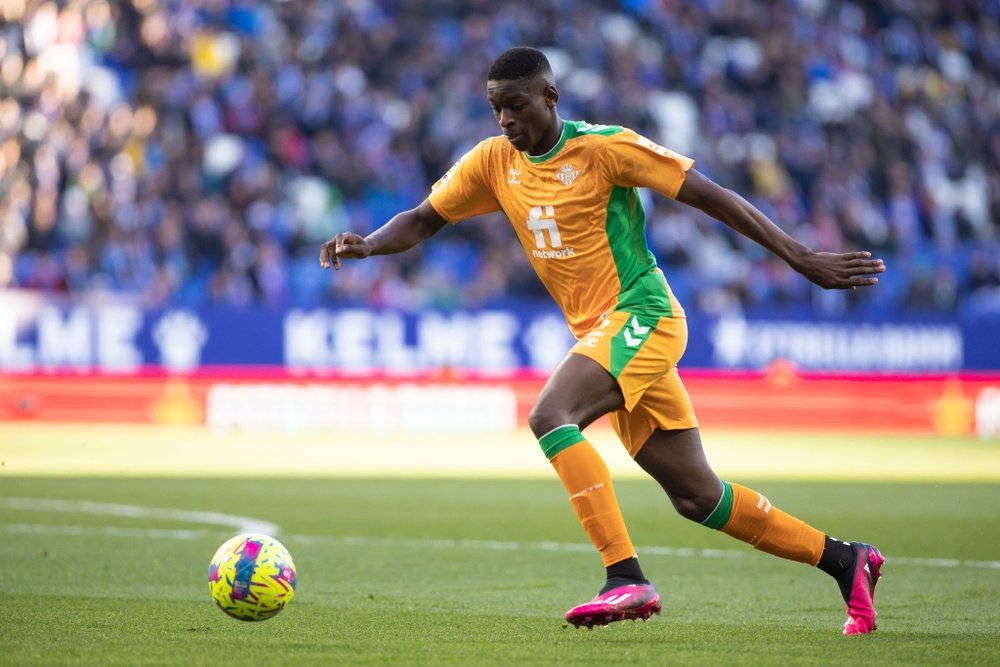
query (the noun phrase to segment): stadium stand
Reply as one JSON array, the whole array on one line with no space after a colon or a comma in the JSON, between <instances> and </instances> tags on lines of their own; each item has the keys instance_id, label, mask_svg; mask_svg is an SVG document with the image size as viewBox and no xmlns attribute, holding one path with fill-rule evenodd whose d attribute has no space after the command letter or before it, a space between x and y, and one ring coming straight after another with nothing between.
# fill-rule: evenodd
<instances>
[{"instance_id":1,"label":"stadium stand","mask_svg":"<svg viewBox=\"0 0 1000 667\"><path fill-rule=\"evenodd\" d=\"M410 309L484 304L543 295L503 219L493 216L444 231L445 238L394 261L362 263L335 275L318 270L318 244L342 228L366 233L396 211L416 204L457 156L497 129L484 98L485 70L498 52L517 43L543 47L555 66L563 117L626 125L696 159L700 170L747 196L785 229L820 250L872 249L885 258L889 267L881 288L850 297L815 289L776 260L701 215L656 197L650 210L649 239L680 299L712 314L736 309L806 307L827 314L853 309L884 312L1000 312L1000 4L997 0L848 2L833 0L625 0L615 3L582 0L517 3L386 0L255 2L247 0L9 0L0 6L0 285L75 294L107 290L134 294L148 305L265 304L280 306L354 303Z\"/></svg>"}]
</instances>

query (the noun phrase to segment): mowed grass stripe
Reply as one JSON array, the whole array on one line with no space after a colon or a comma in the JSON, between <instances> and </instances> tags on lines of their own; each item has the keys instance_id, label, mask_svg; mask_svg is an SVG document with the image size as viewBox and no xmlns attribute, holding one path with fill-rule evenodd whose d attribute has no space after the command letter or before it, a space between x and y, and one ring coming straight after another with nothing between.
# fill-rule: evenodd
<instances>
[{"instance_id":1,"label":"mowed grass stripe","mask_svg":"<svg viewBox=\"0 0 1000 667\"><path fill-rule=\"evenodd\" d=\"M0 424L0 474L7 476L174 476L313 477L317 476L551 478L554 473L528 429L502 433L440 432L411 433L346 430L233 431L193 427L99 424L25 424ZM981 441L970 437L721 430L702 428L707 455L720 476L780 479L942 481L1000 481L1000 448L995 441ZM642 478L644 474L628 456L611 429L603 421L585 430L617 479Z\"/></svg>"},{"instance_id":2,"label":"mowed grass stripe","mask_svg":"<svg viewBox=\"0 0 1000 667\"><path fill-rule=\"evenodd\" d=\"M521 542L505 540L438 539L422 538L405 539L388 537L378 538L357 536L304 535L298 534L288 535L276 534L286 545L307 544L332 544L365 549L377 548L388 549L427 549L497 551L527 551L594 554L593 546L589 543ZM225 539L232 535L231 531L142 528L129 528L117 526L95 526L28 524L0 524L0 530L13 535L48 535L68 537L102 537L195 540L210 537ZM736 550L662 546L640 546L635 547L640 557L714 558L735 559L751 555L750 549ZM963 567L1000 571L1000 560L973 560L909 557L901 557L892 555L890 566L909 566L939 568L956 568Z\"/></svg>"}]
</instances>

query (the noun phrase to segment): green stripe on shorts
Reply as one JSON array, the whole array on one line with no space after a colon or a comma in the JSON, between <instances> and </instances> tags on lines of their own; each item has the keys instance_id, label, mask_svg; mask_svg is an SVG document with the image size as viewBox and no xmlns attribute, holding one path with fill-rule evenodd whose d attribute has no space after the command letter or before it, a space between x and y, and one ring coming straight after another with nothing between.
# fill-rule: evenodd
<instances>
[{"instance_id":1,"label":"green stripe on shorts","mask_svg":"<svg viewBox=\"0 0 1000 667\"><path fill-rule=\"evenodd\" d=\"M652 315L641 315L631 314L622 327L611 340L610 349L610 374L617 380L620 374L625 367L639 351L658 324L660 317Z\"/></svg>"}]
</instances>

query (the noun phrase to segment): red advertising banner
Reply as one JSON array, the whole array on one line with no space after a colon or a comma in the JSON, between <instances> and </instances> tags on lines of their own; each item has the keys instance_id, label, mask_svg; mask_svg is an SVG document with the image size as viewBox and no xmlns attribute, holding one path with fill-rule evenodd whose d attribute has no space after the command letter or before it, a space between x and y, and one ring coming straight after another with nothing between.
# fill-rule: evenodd
<instances>
[{"instance_id":1,"label":"red advertising banner","mask_svg":"<svg viewBox=\"0 0 1000 667\"><path fill-rule=\"evenodd\" d=\"M73 373L0 375L0 421L202 424L221 427L298 429L322 427L349 419L360 427L378 430L419 429L507 430L523 424L546 377L526 372L502 377L469 375L423 374L404 376L301 376L279 371L216 368L190 375L172 375L152 369L130 376ZM967 374L910 376L800 373L788 365L776 364L766 372L686 370L682 374L702 425L715 427L809 429L851 431L997 435L1000 431L1000 376Z\"/></svg>"}]
</instances>

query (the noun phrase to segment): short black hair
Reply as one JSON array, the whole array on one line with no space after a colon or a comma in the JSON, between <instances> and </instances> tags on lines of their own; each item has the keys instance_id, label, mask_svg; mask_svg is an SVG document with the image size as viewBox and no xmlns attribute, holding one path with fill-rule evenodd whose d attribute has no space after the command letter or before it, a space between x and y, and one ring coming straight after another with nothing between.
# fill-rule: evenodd
<instances>
[{"instance_id":1,"label":"short black hair","mask_svg":"<svg viewBox=\"0 0 1000 667\"><path fill-rule=\"evenodd\" d=\"M509 49L501 54L492 64L488 73L487 80L492 81L529 79L541 74L552 75L552 70L549 62L543 52L535 48L522 46Z\"/></svg>"}]
</instances>

